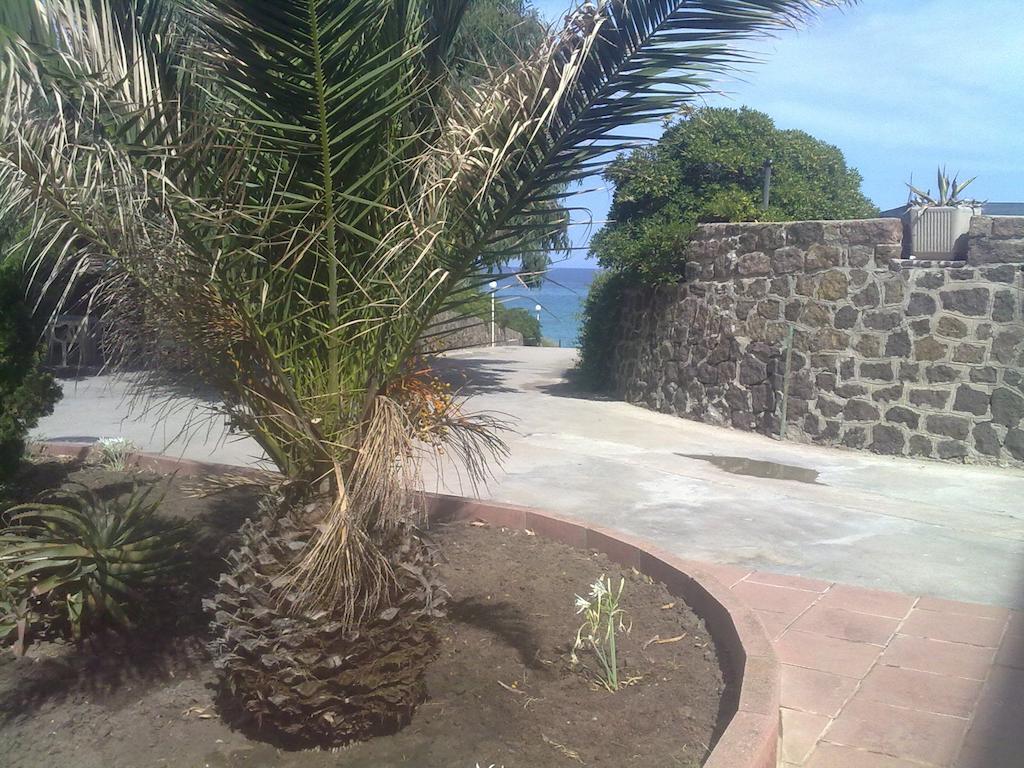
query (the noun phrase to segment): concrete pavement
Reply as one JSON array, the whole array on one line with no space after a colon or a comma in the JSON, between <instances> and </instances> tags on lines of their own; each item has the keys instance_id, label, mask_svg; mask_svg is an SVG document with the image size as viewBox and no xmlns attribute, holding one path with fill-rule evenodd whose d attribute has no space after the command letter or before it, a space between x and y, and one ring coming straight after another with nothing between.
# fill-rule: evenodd
<instances>
[{"instance_id":1,"label":"concrete pavement","mask_svg":"<svg viewBox=\"0 0 1024 768\"><path fill-rule=\"evenodd\" d=\"M880 457L865 453L779 442L766 437L692 422L576 392L565 375L574 362L574 350L508 347L470 350L448 355L439 365L473 397L473 409L502 412L514 421L514 431L507 435L511 456L481 496L575 516L648 538L683 557L915 594L1024 608L1024 471ZM169 417L158 427L152 414L139 421L125 420L124 384L100 377L65 384L65 398L37 432L52 440L123 434L145 450L229 463L252 463L260 451L249 439L224 439L223 418L198 428L195 417L215 402L196 393L180 392L168 395ZM449 474L446 483L431 474L429 488L467 494L472 492ZM190 419L198 430L188 443L171 440Z\"/></svg>"}]
</instances>

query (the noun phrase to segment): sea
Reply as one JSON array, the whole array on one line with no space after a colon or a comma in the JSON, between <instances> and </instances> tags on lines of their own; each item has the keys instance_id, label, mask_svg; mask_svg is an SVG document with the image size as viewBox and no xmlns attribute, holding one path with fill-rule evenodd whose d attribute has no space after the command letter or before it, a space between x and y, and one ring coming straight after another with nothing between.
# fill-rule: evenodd
<instances>
[{"instance_id":1,"label":"sea","mask_svg":"<svg viewBox=\"0 0 1024 768\"><path fill-rule=\"evenodd\" d=\"M499 282L497 297L506 307L526 309L536 315L538 304L542 336L551 343L563 347L578 347L580 323L580 313L591 283L600 270L593 268L577 268L563 267L549 269L539 287L530 289L524 287L514 278L506 277Z\"/></svg>"}]
</instances>

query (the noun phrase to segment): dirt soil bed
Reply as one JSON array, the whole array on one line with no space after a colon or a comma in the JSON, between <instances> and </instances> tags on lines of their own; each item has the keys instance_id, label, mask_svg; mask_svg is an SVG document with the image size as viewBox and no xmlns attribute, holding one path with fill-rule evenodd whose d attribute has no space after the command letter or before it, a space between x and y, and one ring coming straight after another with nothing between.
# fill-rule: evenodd
<instances>
[{"instance_id":1,"label":"dirt soil bed","mask_svg":"<svg viewBox=\"0 0 1024 768\"><path fill-rule=\"evenodd\" d=\"M173 480L160 511L164 515L195 520L197 545L194 575L130 640L105 636L80 649L60 642L37 642L20 661L7 652L0 655L0 764L9 768L67 765L76 768L112 768L236 766L474 768L535 768L571 766L700 766L718 733L725 689L715 649L701 620L665 588L594 553L577 550L523 532L462 524L436 526L431 530L445 561L439 566L451 595L449 617L441 622L441 654L428 673L428 696L409 726L397 734L331 752L289 752L251 740L224 724L215 712L216 678L205 651L206 629L198 599L208 591L241 521L255 511L256 491L244 488L198 500L187 493L190 480ZM603 573L627 580L622 602L633 629L620 643L624 677L637 679L614 695L570 668L568 656L578 623L573 598ZM132 477L95 468L48 462L22 484L46 486L71 479L116 495L130 488ZM159 480L154 475L139 475L148 483Z\"/></svg>"}]
</instances>

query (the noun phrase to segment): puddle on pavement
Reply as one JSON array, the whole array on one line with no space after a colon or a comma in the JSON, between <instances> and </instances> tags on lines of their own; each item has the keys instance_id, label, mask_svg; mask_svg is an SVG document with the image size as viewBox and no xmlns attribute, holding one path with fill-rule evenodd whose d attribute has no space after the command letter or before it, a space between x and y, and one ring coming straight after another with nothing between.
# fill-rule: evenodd
<instances>
[{"instance_id":1,"label":"puddle on pavement","mask_svg":"<svg viewBox=\"0 0 1024 768\"><path fill-rule=\"evenodd\" d=\"M724 471L732 474L770 479L787 480L804 483L823 485L818 481L819 471L797 466L735 456L723 456L675 453L679 456L704 461L705 461Z\"/></svg>"}]
</instances>

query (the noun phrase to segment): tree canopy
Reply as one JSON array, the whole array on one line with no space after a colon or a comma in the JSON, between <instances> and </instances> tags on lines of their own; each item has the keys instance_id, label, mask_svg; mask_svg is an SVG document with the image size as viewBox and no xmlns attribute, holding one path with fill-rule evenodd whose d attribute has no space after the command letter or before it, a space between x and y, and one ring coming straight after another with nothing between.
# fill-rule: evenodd
<instances>
[{"instance_id":1,"label":"tree canopy","mask_svg":"<svg viewBox=\"0 0 1024 768\"><path fill-rule=\"evenodd\" d=\"M682 272L681 250L696 224L708 222L862 218L877 214L877 209L860 191L862 176L847 165L841 150L802 131L778 129L769 115L745 108L700 108L668 127L659 142L618 157L607 169L604 178L614 184L615 191L608 224L594 237L591 247L601 266L651 280L675 279ZM764 162L770 159L773 166L769 208L761 209Z\"/></svg>"}]
</instances>

